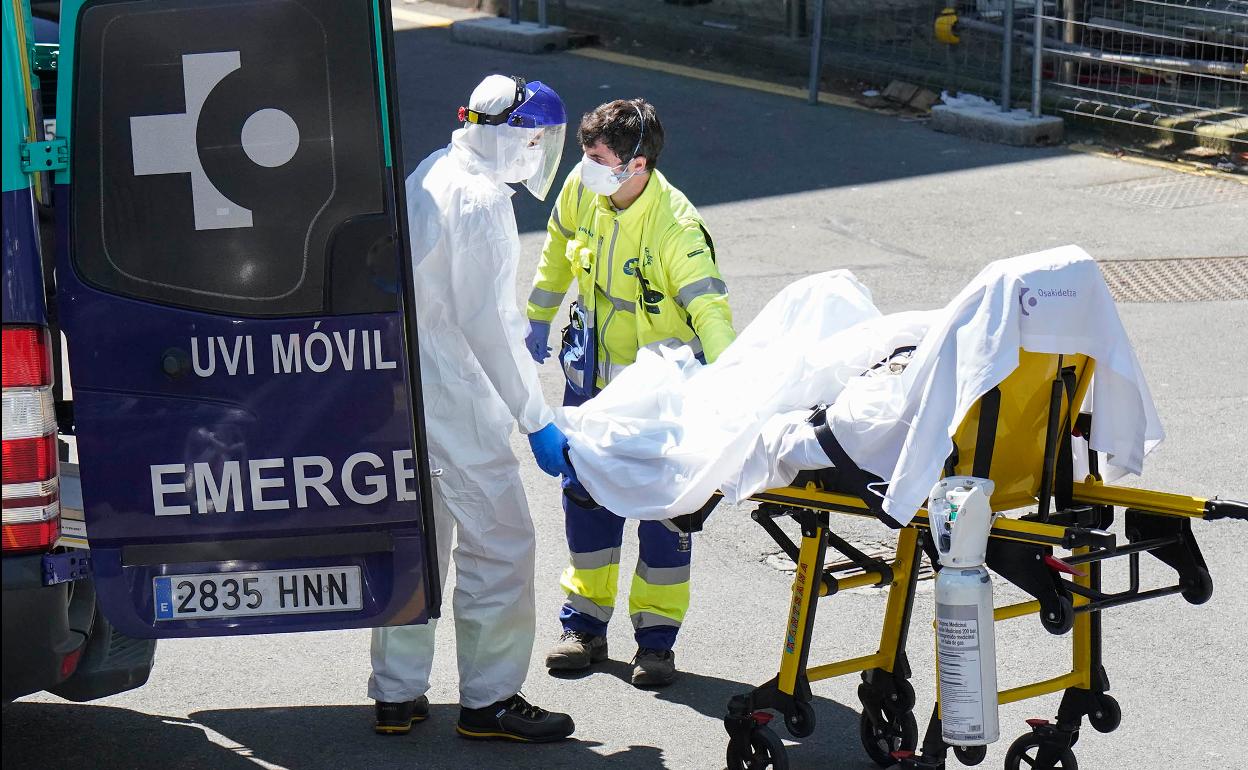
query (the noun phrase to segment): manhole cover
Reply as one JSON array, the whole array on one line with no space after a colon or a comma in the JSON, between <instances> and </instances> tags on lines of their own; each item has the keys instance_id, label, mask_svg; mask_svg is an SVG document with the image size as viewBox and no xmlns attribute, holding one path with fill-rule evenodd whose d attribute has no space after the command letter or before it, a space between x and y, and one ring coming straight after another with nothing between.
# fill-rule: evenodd
<instances>
[{"instance_id":1,"label":"manhole cover","mask_svg":"<svg viewBox=\"0 0 1248 770\"><path fill-rule=\"evenodd\" d=\"M1212 177L1173 173L1164 175L1089 186L1082 188L1089 192L1129 204L1167 209L1178 209L1234 201L1248 201L1248 184Z\"/></svg>"},{"instance_id":2,"label":"manhole cover","mask_svg":"<svg viewBox=\"0 0 1248 770\"><path fill-rule=\"evenodd\" d=\"M1115 302L1183 302L1248 299L1248 257L1208 258L1100 261L1099 266Z\"/></svg>"},{"instance_id":3,"label":"manhole cover","mask_svg":"<svg viewBox=\"0 0 1248 770\"><path fill-rule=\"evenodd\" d=\"M895 542L869 541L849 541L850 545L860 551L869 558L891 563L895 557ZM796 572L796 564L782 550L770 549L761 554L761 561L778 572L791 573ZM930 580L935 576L928 560L921 560L918 575L919 581ZM834 547L830 547L826 558L828 564L842 563L844 558ZM864 570L857 568L851 568L837 574L841 578L862 574Z\"/></svg>"}]
</instances>

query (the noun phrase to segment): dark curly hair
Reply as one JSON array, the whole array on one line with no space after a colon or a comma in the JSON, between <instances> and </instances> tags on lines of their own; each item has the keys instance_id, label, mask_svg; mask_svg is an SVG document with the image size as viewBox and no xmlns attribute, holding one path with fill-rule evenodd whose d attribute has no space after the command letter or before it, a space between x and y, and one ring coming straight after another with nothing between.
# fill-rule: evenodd
<instances>
[{"instance_id":1,"label":"dark curly hair","mask_svg":"<svg viewBox=\"0 0 1248 770\"><path fill-rule=\"evenodd\" d=\"M664 133L654 106L643 99L617 100L601 105L583 116L578 129L577 138L582 147L591 147L601 140L617 157L626 162L632 159L640 135L641 141L636 154L647 158L647 171L655 169L663 147ZM644 119L644 133L638 112Z\"/></svg>"}]
</instances>

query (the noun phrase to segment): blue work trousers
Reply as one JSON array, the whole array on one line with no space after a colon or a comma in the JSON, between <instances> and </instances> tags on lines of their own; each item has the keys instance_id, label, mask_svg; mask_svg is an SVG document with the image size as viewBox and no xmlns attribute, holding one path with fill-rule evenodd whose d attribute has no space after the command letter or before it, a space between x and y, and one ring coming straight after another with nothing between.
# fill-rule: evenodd
<instances>
[{"instance_id":1,"label":"blue work trousers","mask_svg":"<svg viewBox=\"0 0 1248 770\"><path fill-rule=\"evenodd\" d=\"M563 500L566 536L572 561L560 580L569 597L559 613L563 629L604 636L614 608L625 520L605 508L580 504L566 494L569 481L565 478ZM641 521L638 528L639 558L629 592L629 610L639 648L671 650L688 607L691 554L691 536L680 533L667 521ZM587 399L565 389L564 406L578 406Z\"/></svg>"}]
</instances>

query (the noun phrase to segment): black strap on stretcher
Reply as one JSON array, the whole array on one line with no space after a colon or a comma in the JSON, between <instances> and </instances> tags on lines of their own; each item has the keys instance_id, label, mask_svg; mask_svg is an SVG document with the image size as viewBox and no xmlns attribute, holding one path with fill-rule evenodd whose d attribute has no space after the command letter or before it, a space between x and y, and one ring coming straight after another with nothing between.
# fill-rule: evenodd
<instances>
[{"instance_id":1,"label":"black strap on stretcher","mask_svg":"<svg viewBox=\"0 0 1248 770\"><path fill-rule=\"evenodd\" d=\"M1074 411L1077 407L1074 403L1076 381L1074 367L1063 367L1059 373L1068 406L1067 417L1059 428L1057 454L1055 459L1052 490L1044 489L1040 490L1040 496L1045 497L1052 493L1057 511L1069 510L1073 504L1073 469L1072 428L1077 418ZM1060 396L1050 408L1060 412L1061 401Z\"/></svg>"},{"instance_id":2,"label":"black strap on stretcher","mask_svg":"<svg viewBox=\"0 0 1248 770\"><path fill-rule=\"evenodd\" d=\"M995 385L981 397L974 458L972 465L972 476L989 480L1001 400L1001 390Z\"/></svg>"},{"instance_id":3,"label":"black strap on stretcher","mask_svg":"<svg viewBox=\"0 0 1248 770\"><path fill-rule=\"evenodd\" d=\"M887 485L883 479L859 467L845 451L836 438L826 420L826 406L819 406L807 420L813 426L816 439L831 462L836 473L833 484L835 488L830 490L825 483L825 490L852 494L860 498L870 511L882 522L893 529L902 529L901 525L885 513L882 506L882 491ZM878 487L881 491L877 491L872 487ZM825 475L825 481L830 479Z\"/></svg>"},{"instance_id":4,"label":"black strap on stretcher","mask_svg":"<svg viewBox=\"0 0 1248 770\"><path fill-rule=\"evenodd\" d=\"M826 420L826 406L819 406L808 419L814 429L815 437L834 467L820 473L817 477L826 491L837 491L854 495L860 498L874 515L891 528L898 529L902 527L884 512L882 507L883 491L887 486L883 479L860 468L845 451L836 438ZM989 479L1001 401L1000 387L994 386L981 397L974 459L972 465L972 475ZM945 475L952 475L958 461L956 445L945 465Z\"/></svg>"}]
</instances>

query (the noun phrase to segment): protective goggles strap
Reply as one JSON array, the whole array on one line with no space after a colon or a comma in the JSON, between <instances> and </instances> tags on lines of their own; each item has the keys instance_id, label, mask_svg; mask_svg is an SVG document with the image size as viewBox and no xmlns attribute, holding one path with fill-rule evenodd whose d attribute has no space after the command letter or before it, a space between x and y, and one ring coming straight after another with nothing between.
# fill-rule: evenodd
<instances>
[{"instance_id":1,"label":"protective goggles strap","mask_svg":"<svg viewBox=\"0 0 1248 770\"><path fill-rule=\"evenodd\" d=\"M511 115L527 98L527 82L524 78L517 76L511 76L516 85L516 91L511 105L501 112L493 115L483 113L461 106L458 111L458 119L462 122L466 122L475 124L496 126L506 123Z\"/></svg>"}]
</instances>

